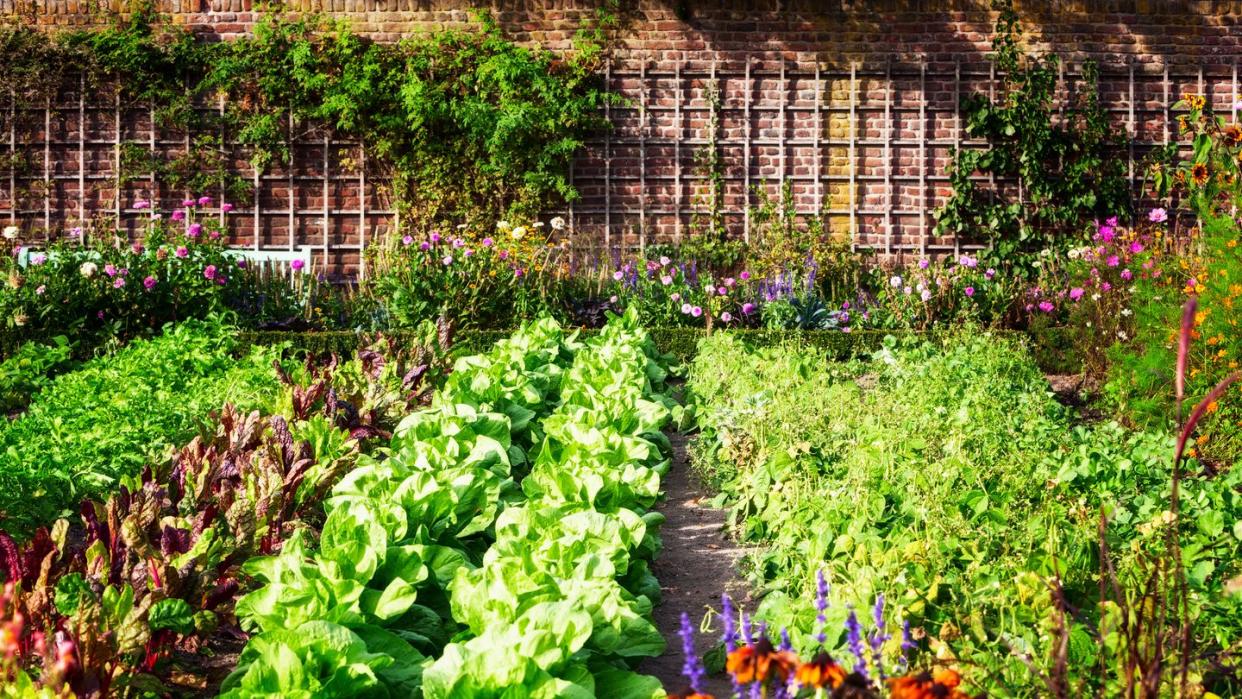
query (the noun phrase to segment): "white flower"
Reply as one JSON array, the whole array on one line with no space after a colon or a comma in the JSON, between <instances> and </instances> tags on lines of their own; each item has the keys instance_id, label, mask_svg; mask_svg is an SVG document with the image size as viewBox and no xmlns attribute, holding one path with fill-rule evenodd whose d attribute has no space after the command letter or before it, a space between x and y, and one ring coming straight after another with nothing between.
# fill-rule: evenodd
<instances>
[{"instance_id":1,"label":"white flower","mask_svg":"<svg viewBox=\"0 0 1242 699\"><path fill-rule=\"evenodd\" d=\"M903 281L901 277L896 275L890 278L890 285L894 288L899 288L903 286Z\"/></svg>"},{"instance_id":2,"label":"white flower","mask_svg":"<svg viewBox=\"0 0 1242 699\"><path fill-rule=\"evenodd\" d=\"M931 293L929 289L923 289L919 297L925 302L929 301L931 297Z\"/></svg>"},{"instance_id":3,"label":"white flower","mask_svg":"<svg viewBox=\"0 0 1242 699\"><path fill-rule=\"evenodd\" d=\"M1124 341L1124 340L1128 340L1128 336L1126 332L1123 330L1122 331L1118 331L1117 336L1120 339Z\"/></svg>"},{"instance_id":4,"label":"white flower","mask_svg":"<svg viewBox=\"0 0 1242 699\"><path fill-rule=\"evenodd\" d=\"M1095 293L1091 296L1091 300L1096 301L1100 300L1101 296L1099 293Z\"/></svg>"},{"instance_id":5,"label":"white flower","mask_svg":"<svg viewBox=\"0 0 1242 699\"><path fill-rule=\"evenodd\" d=\"M1121 315L1127 317L1131 315L1132 315L1132 311L1130 309L1126 308L1121 310Z\"/></svg>"},{"instance_id":6,"label":"white flower","mask_svg":"<svg viewBox=\"0 0 1242 699\"><path fill-rule=\"evenodd\" d=\"M540 221L536 221L533 225L533 227L542 229L544 225L544 223Z\"/></svg>"},{"instance_id":7,"label":"white flower","mask_svg":"<svg viewBox=\"0 0 1242 699\"><path fill-rule=\"evenodd\" d=\"M550 223L552 230L560 231L564 229L566 225L565 219L559 216L558 216L551 219Z\"/></svg>"},{"instance_id":8,"label":"white flower","mask_svg":"<svg viewBox=\"0 0 1242 699\"><path fill-rule=\"evenodd\" d=\"M9 240L16 239L20 231L18 227L13 225L9 225L4 228L2 234L4 239Z\"/></svg>"},{"instance_id":9,"label":"white flower","mask_svg":"<svg viewBox=\"0 0 1242 699\"><path fill-rule=\"evenodd\" d=\"M906 286L903 291L905 295L910 295L913 291L912 287Z\"/></svg>"},{"instance_id":10,"label":"white flower","mask_svg":"<svg viewBox=\"0 0 1242 699\"><path fill-rule=\"evenodd\" d=\"M83 262L79 269L82 276L89 278L94 276L98 269L98 266L93 262Z\"/></svg>"},{"instance_id":11,"label":"white flower","mask_svg":"<svg viewBox=\"0 0 1242 699\"><path fill-rule=\"evenodd\" d=\"M1078 259L1081 255L1081 251L1077 248L1073 248L1068 251L1068 256L1072 259Z\"/></svg>"},{"instance_id":12,"label":"white flower","mask_svg":"<svg viewBox=\"0 0 1242 699\"><path fill-rule=\"evenodd\" d=\"M522 240L525 236L527 232L526 228L522 226L517 227L512 229L510 233L512 239L516 241Z\"/></svg>"},{"instance_id":13,"label":"white flower","mask_svg":"<svg viewBox=\"0 0 1242 699\"><path fill-rule=\"evenodd\" d=\"M501 220L497 222L496 229L503 232L509 231L512 225L506 220Z\"/></svg>"}]
</instances>

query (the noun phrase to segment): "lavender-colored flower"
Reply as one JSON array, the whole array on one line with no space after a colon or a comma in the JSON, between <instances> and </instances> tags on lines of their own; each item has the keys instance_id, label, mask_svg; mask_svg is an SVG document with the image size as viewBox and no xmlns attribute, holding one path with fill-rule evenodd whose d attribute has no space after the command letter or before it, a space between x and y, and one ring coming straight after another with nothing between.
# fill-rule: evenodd
<instances>
[{"instance_id":1,"label":"lavender-colored flower","mask_svg":"<svg viewBox=\"0 0 1242 699\"><path fill-rule=\"evenodd\" d=\"M901 625L902 631L902 636L901 647L903 658L908 662L909 656L909 652L917 650L918 646L914 641L911 633L911 629L909 620L903 620Z\"/></svg>"},{"instance_id":2,"label":"lavender-colored flower","mask_svg":"<svg viewBox=\"0 0 1242 699\"><path fill-rule=\"evenodd\" d=\"M30 264L36 266L44 264L46 262L47 258L46 254L42 253L37 253L32 255L30 259Z\"/></svg>"},{"instance_id":3,"label":"lavender-colored flower","mask_svg":"<svg viewBox=\"0 0 1242 699\"><path fill-rule=\"evenodd\" d=\"M690 303L683 303L681 307L681 314L690 314L693 309Z\"/></svg>"},{"instance_id":4,"label":"lavender-colored flower","mask_svg":"<svg viewBox=\"0 0 1242 699\"><path fill-rule=\"evenodd\" d=\"M992 268L988 268L985 272L985 279L990 280L996 275L996 270Z\"/></svg>"},{"instance_id":5,"label":"lavender-colored flower","mask_svg":"<svg viewBox=\"0 0 1242 699\"><path fill-rule=\"evenodd\" d=\"M721 598L722 612L721 611L723 629L722 640L727 652L731 652L736 649L737 642L738 638L735 623L735 612L732 600L727 594L722 594Z\"/></svg>"},{"instance_id":6,"label":"lavender-colored flower","mask_svg":"<svg viewBox=\"0 0 1242 699\"><path fill-rule=\"evenodd\" d=\"M624 270L615 270L612 276L615 281L622 281L625 276Z\"/></svg>"},{"instance_id":7,"label":"lavender-colored flower","mask_svg":"<svg viewBox=\"0 0 1242 699\"><path fill-rule=\"evenodd\" d=\"M149 201L145 200L136 200L132 205L132 209L138 210L149 209L151 205Z\"/></svg>"},{"instance_id":8,"label":"lavender-colored flower","mask_svg":"<svg viewBox=\"0 0 1242 699\"><path fill-rule=\"evenodd\" d=\"M866 657L862 637L862 630L855 611L851 608L846 621L847 637L847 643L851 653L856 657L857 661L854 667L854 671L865 677L869 677L867 669Z\"/></svg>"},{"instance_id":9,"label":"lavender-colored flower","mask_svg":"<svg viewBox=\"0 0 1242 699\"><path fill-rule=\"evenodd\" d=\"M494 245L493 239L489 237L485 237L481 242L482 246L490 248Z\"/></svg>"},{"instance_id":10,"label":"lavender-colored flower","mask_svg":"<svg viewBox=\"0 0 1242 699\"><path fill-rule=\"evenodd\" d=\"M1162 208L1153 208L1149 213L1149 221L1153 223L1164 223L1168 218L1166 209Z\"/></svg>"},{"instance_id":11,"label":"lavender-colored flower","mask_svg":"<svg viewBox=\"0 0 1242 699\"><path fill-rule=\"evenodd\" d=\"M792 650L792 643L787 627L782 627L780 634L780 642L777 649L783 651L788 651Z\"/></svg>"},{"instance_id":12,"label":"lavender-colored flower","mask_svg":"<svg viewBox=\"0 0 1242 699\"><path fill-rule=\"evenodd\" d=\"M1070 299L1076 302L1080 300L1085 293L1084 289L1080 287L1075 287L1070 290L1069 295Z\"/></svg>"},{"instance_id":13,"label":"lavender-colored flower","mask_svg":"<svg viewBox=\"0 0 1242 699\"><path fill-rule=\"evenodd\" d=\"M684 657L683 673L686 677L690 688L695 692L703 692L702 681L706 673L705 667L701 663L695 649L694 634L688 613L682 612L680 622L680 634L683 644L682 648Z\"/></svg>"},{"instance_id":14,"label":"lavender-colored flower","mask_svg":"<svg viewBox=\"0 0 1242 699\"><path fill-rule=\"evenodd\" d=\"M750 615L743 612L742 619L742 637L747 644L753 643L754 639L753 636L752 621Z\"/></svg>"},{"instance_id":15,"label":"lavender-colored flower","mask_svg":"<svg viewBox=\"0 0 1242 699\"><path fill-rule=\"evenodd\" d=\"M404 246L408 246L412 245L414 241L413 237L409 235L405 235L402 239L402 243Z\"/></svg>"},{"instance_id":16,"label":"lavender-colored flower","mask_svg":"<svg viewBox=\"0 0 1242 699\"><path fill-rule=\"evenodd\" d=\"M442 259L442 264L445 266L449 266L453 264L454 258L450 255L445 255Z\"/></svg>"},{"instance_id":17,"label":"lavender-colored flower","mask_svg":"<svg viewBox=\"0 0 1242 699\"><path fill-rule=\"evenodd\" d=\"M722 322L727 323L731 322L733 319L731 312L726 311L721 314L720 319Z\"/></svg>"},{"instance_id":18,"label":"lavender-colored flower","mask_svg":"<svg viewBox=\"0 0 1242 699\"><path fill-rule=\"evenodd\" d=\"M430 243L426 241L422 241L424 242L420 243L419 249L424 252L429 250L430 248Z\"/></svg>"},{"instance_id":19,"label":"lavender-colored flower","mask_svg":"<svg viewBox=\"0 0 1242 699\"><path fill-rule=\"evenodd\" d=\"M237 267L240 269L245 269L247 265L247 263L245 259L238 259L237 262Z\"/></svg>"},{"instance_id":20,"label":"lavender-colored flower","mask_svg":"<svg viewBox=\"0 0 1242 699\"><path fill-rule=\"evenodd\" d=\"M826 631L827 618L826 613L828 605L829 584L821 568L816 575L816 598L815 605L817 612L816 622L818 626L816 636L816 640L821 646L827 641Z\"/></svg>"},{"instance_id":21,"label":"lavender-colored flower","mask_svg":"<svg viewBox=\"0 0 1242 699\"><path fill-rule=\"evenodd\" d=\"M919 269L926 269L930 266L930 261L925 258L919 260L918 265Z\"/></svg>"}]
</instances>

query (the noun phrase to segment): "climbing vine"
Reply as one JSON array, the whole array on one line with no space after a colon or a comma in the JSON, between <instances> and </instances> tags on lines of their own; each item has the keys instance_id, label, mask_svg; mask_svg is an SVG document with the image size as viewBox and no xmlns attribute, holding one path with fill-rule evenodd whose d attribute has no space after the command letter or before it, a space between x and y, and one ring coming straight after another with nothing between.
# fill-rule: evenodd
<instances>
[{"instance_id":1,"label":"climbing vine","mask_svg":"<svg viewBox=\"0 0 1242 699\"><path fill-rule=\"evenodd\" d=\"M938 232L990 237L992 256L1019 261L1023 255L1073 240L1084 231L1087 220L1129 212L1131 206L1121 159L1115 157L1121 141L1098 97L1098 66L1089 62L1084 64L1081 86L1067 104L1058 105L1056 98L1060 62L1056 56L1027 56L1020 50L1018 17L1009 0L993 2L1000 11L993 45L998 84L994 99L979 93L964 100L963 109L966 134L987 141L983 149L954 151L949 171L953 194L937 212ZM983 186L978 175L1016 182L1022 195ZM1058 107L1064 107L1063 114L1055 119Z\"/></svg>"},{"instance_id":2,"label":"climbing vine","mask_svg":"<svg viewBox=\"0 0 1242 699\"><path fill-rule=\"evenodd\" d=\"M389 44L374 43L323 17L264 15L245 39L208 43L163 18L148 1L113 18L107 27L50 37L19 22L0 28L0 50L5 50L7 66L0 74L0 88L22 105L37 105L83 78L92 94L114 94L123 107L148 106L159 129L186 135L191 147L177 155L141 155L138 143L123 144L124 160L118 181L154 172L164 185L188 192L217 192L236 201L248 183L230 172L234 142L260 172L291 157L290 144L303 136L334 134L337 140L360 142L369 168L388 176L394 205L411 220L424 222L493 220L499 216L529 217L555 203L577 198L568 176L570 161L592 131L606 126L598 107L612 98L598 78L614 16L603 9L576 37L573 50L564 55L512 43L488 13L478 13L474 28L438 32Z\"/></svg>"}]
</instances>

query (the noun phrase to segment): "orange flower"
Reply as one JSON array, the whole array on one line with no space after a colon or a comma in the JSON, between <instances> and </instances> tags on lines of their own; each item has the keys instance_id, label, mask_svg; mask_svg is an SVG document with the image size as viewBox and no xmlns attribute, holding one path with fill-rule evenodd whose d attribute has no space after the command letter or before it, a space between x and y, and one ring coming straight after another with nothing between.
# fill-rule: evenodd
<instances>
[{"instance_id":1,"label":"orange flower","mask_svg":"<svg viewBox=\"0 0 1242 699\"><path fill-rule=\"evenodd\" d=\"M1209 178L1209 171L1207 165L1203 163L1195 163L1191 169L1191 176L1194 183L1199 186L1202 186L1208 182Z\"/></svg>"},{"instance_id":2,"label":"orange flower","mask_svg":"<svg viewBox=\"0 0 1242 699\"><path fill-rule=\"evenodd\" d=\"M673 694L668 694L666 699L715 699L712 695L696 692L688 688L683 693Z\"/></svg>"},{"instance_id":3,"label":"orange flower","mask_svg":"<svg viewBox=\"0 0 1242 699\"><path fill-rule=\"evenodd\" d=\"M968 699L968 695L958 690L961 680L960 676L955 670L943 669L932 673L926 672L887 680L890 687L890 695L892 699Z\"/></svg>"},{"instance_id":4,"label":"orange flower","mask_svg":"<svg viewBox=\"0 0 1242 699\"><path fill-rule=\"evenodd\" d=\"M727 656L726 669L740 684L748 684L756 681L763 682L775 677L783 681L791 675L797 663L797 658L791 651L777 651L766 637L753 644L741 646Z\"/></svg>"},{"instance_id":5,"label":"orange flower","mask_svg":"<svg viewBox=\"0 0 1242 699\"><path fill-rule=\"evenodd\" d=\"M797 668L795 679L800 686L819 688L829 687L836 688L842 683L846 675L844 669L834 661L828 653L821 651L810 661L802 664Z\"/></svg>"}]
</instances>

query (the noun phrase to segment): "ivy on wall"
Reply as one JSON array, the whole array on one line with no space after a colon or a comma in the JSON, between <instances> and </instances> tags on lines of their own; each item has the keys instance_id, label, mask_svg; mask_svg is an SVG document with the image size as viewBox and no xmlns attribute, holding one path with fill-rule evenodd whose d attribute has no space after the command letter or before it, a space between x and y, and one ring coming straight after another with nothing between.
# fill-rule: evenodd
<instances>
[{"instance_id":1,"label":"ivy on wall","mask_svg":"<svg viewBox=\"0 0 1242 699\"><path fill-rule=\"evenodd\" d=\"M935 212L938 232L987 238L992 243L991 254L1010 260L1076 238L1091 219L1127 213L1131 207L1123 160L1117 157L1122 142L1098 96L1098 70L1094 63L1083 64L1082 83L1060 115L1055 93L1060 77L1058 57L1027 56L1020 50L1018 16L1008 0L993 3L1000 12L993 45L998 82L995 98L980 93L963 100L963 115L966 134L987 141L983 149L954 151L949 171L952 196ZM981 184L979 175L1018 182L1022 194L1000 192Z\"/></svg>"},{"instance_id":2,"label":"ivy on wall","mask_svg":"<svg viewBox=\"0 0 1242 699\"><path fill-rule=\"evenodd\" d=\"M266 15L247 38L207 43L143 5L114 18L106 28L49 36L22 23L0 28L0 49L6 53L6 65L0 72L0 91L12 94L20 106L38 108L84 75L90 91L113 89L124 106L149 106L160 129L194 134L188 153L155 159L136 143L124 145L120 181L153 171L167 185L187 193L220 192L236 201L249 184L230 170L230 141L239 145L260 172L290 157L290 145L297 137L321 128L362 144L369 166L389 176L393 202L408 222L479 222L504 216L529 217L578 195L568 177L571 159L591 133L607 126L598 107L613 97L598 78L614 17L603 9L576 37L574 49L565 55L518 45L507 39L489 14L478 13L476 29L438 32L383 45L353 34L344 24L319 17Z\"/></svg>"}]
</instances>

